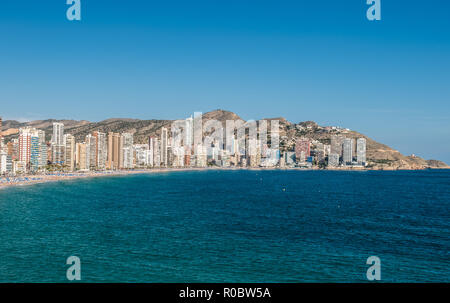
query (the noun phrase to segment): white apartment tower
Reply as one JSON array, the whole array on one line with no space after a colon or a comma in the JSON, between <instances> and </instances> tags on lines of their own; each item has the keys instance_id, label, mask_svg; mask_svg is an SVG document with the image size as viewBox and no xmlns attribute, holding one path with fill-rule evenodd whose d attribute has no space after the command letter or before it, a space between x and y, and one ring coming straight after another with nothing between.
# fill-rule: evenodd
<instances>
[{"instance_id":1,"label":"white apartment tower","mask_svg":"<svg viewBox=\"0 0 450 303\"><path fill-rule=\"evenodd\" d=\"M54 122L53 125L53 133L51 142L52 152L52 163L55 164L63 165L64 163L65 154L64 131L64 124L56 122Z\"/></svg>"},{"instance_id":2,"label":"white apartment tower","mask_svg":"<svg viewBox=\"0 0 450 303\"><path fill-rule=\"evenodd\" d=\"M343 161L344 165L351 165L353 160L353 154L354 144L354 140L350 138L345 138L343 144Z\"/></svg>"},{"instance_id":3,"label":"white apartment tower","mask_svg":"<svg viewBox=\"0 0 450 303\"><path fill-rule=\"evenodd\" d=\"M55 145L63 145L64 143L64 124L62 123L53 122L53 132L52 139L51 143Z\"/></svg>"},{"instance_id":4,"label":"white apartment tower","mask_svg":"<svg viewBox=\"0 0 450 303\"><path fill-rule=\"evenodd\" d=\"M163 127L161 130L161 165L165 167L167 167L168 163L168 153L167 155L168 149L168 129Z\"/></svg>"},{"instance_id":5,"label":"white apartment tower","mask_svg":"<svg viewBox=\"0 0 450 303\"><path fill-rule=\"evenodd\" d=\"M357 141L357 152L356 150L357 156L357 164L365 166L366 164L366 139L364 138L359 138Z\"/></svg>"}]
</instances>

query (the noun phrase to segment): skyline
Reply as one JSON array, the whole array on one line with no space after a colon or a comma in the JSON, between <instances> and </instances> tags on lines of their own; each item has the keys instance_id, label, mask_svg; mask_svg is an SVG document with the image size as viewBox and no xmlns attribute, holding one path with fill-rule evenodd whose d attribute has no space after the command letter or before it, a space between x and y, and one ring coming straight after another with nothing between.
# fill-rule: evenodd
<instances>
[{"instance_id":1,"label":"skyline","mask_svg":"<svg viewBox=\"0 0 450 303\"><path fill-rule=\"evenodd\" d=\"M7 141L0 136L0 174L12 175L53 171L98 171L143 168L185 168L189 167L204 168L211 166L227 168L232 167L291 167L312 168L316 166L322 168L327 166L331 168L342 167L363 169L367 167L378 169L376 159L366 161L366 138L356 139L345 137L349 130L337 128L325 128L315 125L315 130L319 129L331 135L329 139L310 139L303 136L289 141L288 136L280 137L279 120L263 120L249 124L243 121L227 120L225 129L222 122L213 119L203 123L202 113L195 113L194 117L173 121L169 129L166 125L160 127L160 140L153 134L144 136L144 142L134 142L134 132L103 132L96 130L87 134L84 139L77 143L75 136L65 132L65 125L60 122L52 122L52 134L50 140L46 140L46 132L35 127L26 126L18 129L18 137ZM301 132L312 128L312 124L294 127ZM327 156L333 158L327 162ZM0 118L0 129L3 122ZM270 141L268 136L270 131Z\"/></svg>"},{"instance_id":2,"label":"skyline","mask_svg":"<svg viewBox=\"0 0 450 303\"><path fill-rule=\"evenodd\" d=\"M368 22L365 15L368 6L363 1L351 3L328 1L321 3L259 1L257 7L246 1L215 3L203 1L160 3L149 1L129 1L127 6L108 1L83 2L82 22L68 22L65 17L66 1L3 1L0 5L0 30L2 45L0 52L2 66L1 81L6 84L0 92L3 119L68 119L98 121L114 117L146 119L176 119L186 117L194 111L208 111L220 108L234 112L246 120L281 116L294 123L311 119L322 125L337 125L356 130L405 154L416 154L428 159L432 158L450 162L450 112L448 83L450 67L450 21L447 15L450 5L443 1L424 3L417 1L383 2L381 22Z\"/></svg>"}]
</instances>

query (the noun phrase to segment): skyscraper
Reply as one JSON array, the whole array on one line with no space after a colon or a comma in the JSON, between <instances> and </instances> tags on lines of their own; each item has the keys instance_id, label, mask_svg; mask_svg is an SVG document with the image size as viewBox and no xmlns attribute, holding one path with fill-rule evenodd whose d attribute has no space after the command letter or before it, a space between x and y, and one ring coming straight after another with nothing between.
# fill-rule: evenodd
<instances>
[{"instance_id":1,"label":"skyscraper","mask_svg":"<svg viewBox=\"0 0 450 303\"><path fill-rule=\"evenodd\" d=\"M332 138L331 139L330 154L337 154L340 158L342 155L342 146L344 141L344 137L340 135L334 135L330 137Z\"/></svg>"},{"instance_id":2,"label":"skyscraper","mask_svg":"<svg viewBox=\"0 0 450 303\"><path fill-rule=\"evenodd\" d=\"M47 165L47 152L45 138L45 131L33 129L31 132L31 144L30 165L30 169L35 172L43 168Z\"/></svg>"},{"instance_id":3,"label":"skyscraper","mask_svg":"<svg viewBox=\"0 0 450 303\"><path fill-rule=\"evenodd\" d=\"M109 133L108 134L108 149L107 168L113 170L118 169L119 167L120 144L120 134L111 132Z\"/></svg>"},{"instance_id":4,"label":"skyscraper","mask_svg":"<svg viewBox=\"0 0 450 303\"><path fill-rule=\"evenodd\" d=\"M76 153L76 144L74 135L66 134L64 139L65 143L65 164L70 172L75 170L76 161L75 157Z\"/></svg>"},{"instance_id":5,"label":"skyscraper","mask_svg":"<svg viewBox=\"0 0 450 303\"><path fill-rule=\"evenodd\" d=\"M357 141L357 164L365 166L366 164L366 139L364 138L359 138Z\"/></svg>"},{"instance_id":6,"label":"skyscraper","mask_svg":"<svg viewBox=\"0 0 450 303\"><path fill-rule=\"evenodd\" d=\"M157 138L153 137L149 137L149 155L150 159L148 161L148 165L151 167L155 166L156 161L155 160L156 151L158 147L157 146Z\"/></svg>"},{"instance_id":7,"label":"skyscraper","mask_svg":"<svg viewBox=\"0 0 450 303\"><path fill-rule=\"evenodd\" d=\"M154 167L160 167L161 165L161 154L160 143L158 139L159 138L154 138L153 153L154 159L153 163Z\"/></svg>"},{"instance_id":8,"label":"skyscraper","mask_svg":"<svg viewBox=\"0 0 450 303\"><path fill-rule=\"evenodd\" d=\"M88 156L89 158L89 169L94 170L96 170L97 166L97 138L94 136L90 134L89 133L86 137L85 141L88 146L89 152Z\"/></svg>"},{"instance_id":9,"label":"skyscraper","mask_svg":"<svg viewBox=\"0 0 450 303\"><path fill-rule=\"evenodd\" d=\"M19 161L24 163L25 167L28 167L30 163L31 159L31 140L32 132L35 130L31 128L23 128L19 129L18 150L18 159Z\"/></svg>"},{"instance_id":10,"label":"skyscraper","mask_svg":"<svg viewBox=\"0 0 450 303\"><path fill-rule=\"evenodd\" d=\"M53 128L52 143L55 145L63 145L64 139L64 124L62 123L53 122Z\"/></svg>"},{"instance_id":11,"label":"skyscraper","mask_svg":"<svg viewBox=\"0 0 450 303\"><path fill-rule=\"evenodd\" d=\"M106 167L107 156L108 150L106 136L106 134L98 131L94 131L96 132L93 132L93 135L96 139L96 158L97 168L103 171Z\"/></svg>"},{"instance_id":12,"label":"skyscraper","mask_svg":"<svg viewBox=\"0 0 450 303\"><path fill-rule=\"evenodd\" d=\"M130 165L130 156L132 162L133 147L133 134L129 133L123 133L120 138L120 155L119 159L120 163L120 168L132 168L132 163Z\"/></svg>"},{"instance_id":13,"label":"skyscraper","mask_svg":"<svg viewBox=\"0 0 450 303\"><path fill-rule=\"evenodd\" d=\"M194 136L193 132L194 128L194 121L192 117L192 116L186 119L185 133L184 144L184 145L189 147L190 148L193 144L193 140Z\"/></svg>"},{"instance_id":14,"label":"skyscraper","mask_svg":"<svg viewBox=\"0 0 450 303\"><path fill-rule=\"evenodd\" d=\"M168 156L167 152L168 148L168 132L167 128L163 127L162 126L161 133L161 162L162 166L167 167L168 163Z\"/></svg>"},{"instance_id":15,"label":"skyscraper","mask_svg":"<svg viewBox=\"0 0 450 303\"><path fill-rule=\"evenodd\" d=\"M39 137L36 131L31 134L31 146L30 163L30 167L31 171L35 172L38 171L39 167L39 160L40 150L39 146L40 144Z\"/></svg>"},{"instance_id":16,"label":"skyscraper","mask_svg":"<svg viewBox=\"0 0 450 303\"><path fill-rule=\"evenodd\" d=\"M40 151L39 164L39 168L44 168L47 166L48 160L48 148L47 143L45 137L45 132L40 130L38 131L39 135L39 147Z\"/></svg>"},{"instance_id":17,"label":"skyscraper","mask_svg":"<svg viewBox=\"0 0 450 303\"><path fill-rule=\"evenodd\" d=\"M353 160L353 153L354 143L354 139L349 138L345 138L344 140L343 147L343 161L344 165L351 165Z\"/></svg>"},{"instance_id":18,"label":"skyscraper","mask_svg":"<svg viewBox=\"0 0 450 303\"><path fill-rule=\"evenodd\" d=\"M55 122L53 124L53 133L51 142L52 150L52 162L53 164L62 165L64 164L65 150L64 135L64 124Z\"/></svg>"}]
</instances>

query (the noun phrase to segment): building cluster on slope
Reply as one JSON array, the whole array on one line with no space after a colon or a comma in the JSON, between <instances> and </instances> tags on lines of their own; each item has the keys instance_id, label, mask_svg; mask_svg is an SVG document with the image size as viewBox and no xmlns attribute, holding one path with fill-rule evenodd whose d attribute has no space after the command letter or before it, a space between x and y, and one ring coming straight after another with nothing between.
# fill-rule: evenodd
<instances>
[{"instance_id":1,"label":"building cluster on slope","mask_svg":"<svg viewBox=\"0 0 450 303\"><path fill-rule=\"evenodd\" d=\"M195 140L192 117L185 120L185 131L182 138L183 146L176 145L174 139L177 135L173 133L169 136L169 130L163 126L159 137L148 137L148 144L134 144L133 133L122 133L94 131L86 136L84 142L76 142L74 135L64 133L64 124L55 122L53 126L53 132L50 142L46 141L44 131L30 127L20 128L18 138L13 138L7 144L0 134L0 175L13 175L31 173L40 173L51 170L64 171L123 170L140 168L183 167L206 167L210 166L231 167L322 167L357 166L362 167L366 166L366 138L360 138L356 140L339 135L332 135L330 144L324 144L318 141L303 137L296 139L293 150L281 152L277 149L270 148L265 140L255 139L249 139L239 140L234 137L226 143L220 143L215 140Z\"/></svg>"}]
</instances>

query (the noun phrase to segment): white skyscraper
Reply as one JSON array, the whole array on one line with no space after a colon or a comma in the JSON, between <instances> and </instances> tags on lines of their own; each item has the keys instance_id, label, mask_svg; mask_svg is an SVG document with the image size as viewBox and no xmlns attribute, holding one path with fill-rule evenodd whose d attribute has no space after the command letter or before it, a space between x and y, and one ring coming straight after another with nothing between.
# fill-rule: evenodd
<instances>
[{"instance_id":1,"label":"white skyscraper","mask_svg":"<svg viewBox=\"0 0 450 303\"><path fill-rule=\"evenodd\" d=\"M94 131L92 134L96 139L96 163L97 169L101 170L105 170L106 168L107 157L108 151L108 147L106 134L98 131Z\"/></svg>"},{"instance_id":2,"label":"white skyscraper","mask_svg":"<svg viewBox=\"0 0 450 303\"><path fill-rule=\"evenodd\" d=\"M359 138L357 141L357 161L359 165L361 165L365 166L366 164L366 139L364 138Z\"/></svg>"},{"instance_id":3,"label":"white skyscraper","mask_svg":"<svg viewBox=\"0 0 450 303\"><path fill-rule=\"evenodd\" d=\"M63 145L64 143L64 124L62 123L53 122L53 132L52 141L51 143L55 145Z\"/></svg>"},{"instance_id":4,"label":"white skyscraper","mask_svg":"<svg viewBox=\"0 0 450 303\"><path fill-rule=\"evenodd\" d=\"M133 134L129 133L122 133L120 139L120 158L119 156L120 162L120 168L130 168L129 157L130 153L133 154L133 145L134 141L133 138ZM125 156L129 158L125 159Z\"/></svg>"},{"instance_id":5,"label":"white skyscraper","mask_svg":"<svg viewBox=\"0 0 450 303\"><path fill-rule=\"evenodd\" d=\"M52 160L53 164L63 165L64 163L65 153L64 132L64 124L55 122L53 124L53 133L51 142L52 154Z\"/></svg>"},{"instance_id":6,"label":"white skyscraper","mask_svg":"<svg viewBox=\"0 0 450 303\"><path fill-rule=\"evenodd\" d=\"M344 165L351 165L353 160L353 156L354 140L350 138L345 138L343 144L343 159Z\"/></svg>"},{"instance_id":7,"label":"white skyscraper","mask_svg":"<svg viewBox=\"0 0 450 303\"><path fill-rule=\"evenodd\" d=\"M168 129L163 127L161 130L161 164L165 167L167 167L168 163L168 153L167 155L168 147Z\"/></svg>"},{"instance_id":8,"label":"white skyscraper","mask_svg":"<svg viewBox=\"0 0 450 303\"><path fill-rule=\"evenodd\" d=\"M191 115L191 117L186 119L185 134L185 136L184 141L185 139L184 145L190 147L193 145L193 140L194 136L193 132L194 128L194 121L192 117Z\"/></svg>"}]
</instances>

